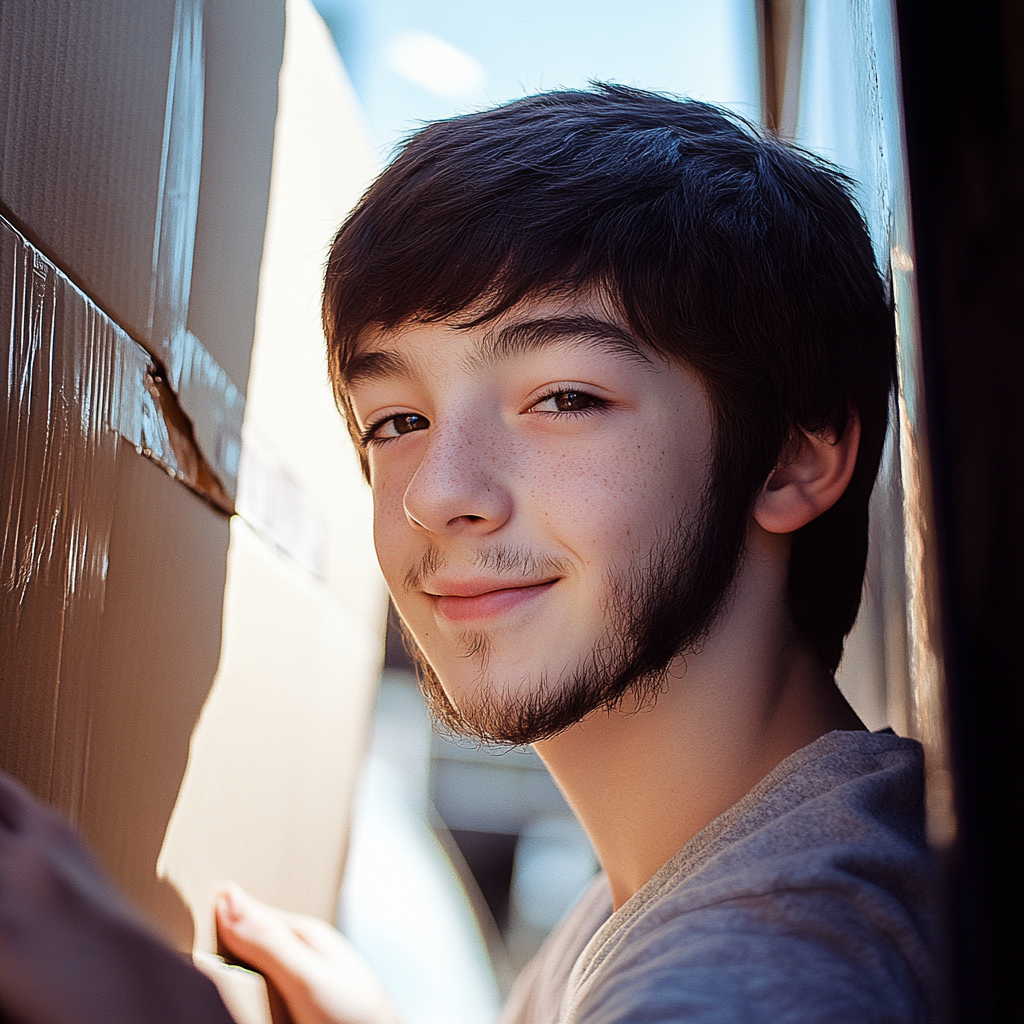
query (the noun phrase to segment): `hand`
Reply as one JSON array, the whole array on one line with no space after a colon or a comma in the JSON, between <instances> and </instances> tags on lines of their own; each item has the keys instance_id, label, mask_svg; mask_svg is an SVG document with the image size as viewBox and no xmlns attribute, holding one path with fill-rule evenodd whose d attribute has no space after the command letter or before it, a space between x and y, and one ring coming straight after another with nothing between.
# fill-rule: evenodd
<instances>
[{"instance_id":1,"label":"hand","mask_svg":"<svg viewBox=\"0 0 1024 1024\"><path fill-rule=\"evenodd\" d=\"M347 940L334 928L318 918L283 912L258 901L232 883L219 896L216 909L219 939L230 953L265 976L281 998L295 1024L401 1024L401 1019L376 976Z\"/></svg>"},{"instance_id":2,"label":"hand","mask_svg":"<svg viewBox=\"0 0 1024 1024\"><path fill-rule=\"evenodd\" d=\"M41 804L11 778L0 771L0 1014L31 1024L233 1024L213 984L153 935L100 869L73 828L59 814Z\"/></svg>"}]
</instances>

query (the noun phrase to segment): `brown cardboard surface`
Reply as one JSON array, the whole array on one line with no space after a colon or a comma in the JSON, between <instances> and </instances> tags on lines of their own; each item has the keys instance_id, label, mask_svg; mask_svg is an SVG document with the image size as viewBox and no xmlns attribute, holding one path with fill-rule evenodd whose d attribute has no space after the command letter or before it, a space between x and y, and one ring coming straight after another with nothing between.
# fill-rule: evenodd
<instances>
[{"instance_id":1,"label":"brown cardboard surface","mask_svg":"<svg viewBox=\"0 0 1024 1024\"><path fill-rule=\"evenodd\" d=\"M351 795L366 739L366 729L381 658L379 638L345 613L326 587L272 549L237 517L232 522L221 661L214 686L192 738L190 762L160 860L160 870L181 891L196 913L196 949L215 953L212 906L218 887L233 878L269 904L334 920Z\"/></svg>"},{"instance_id":2,"label":"brown cardboard surface","mask_svg":"<svg viewBox=\"0 0 1024 1024\"><path fill-rule=\"evenodd\" d=\"M184 490L168 475L180 472L170 436L148 386L150 362L146 353L121 331L8 223L0 218L0 321L10 325L8 342L0 352L0 432L3 540L0 552L0 688L4 714L0 718L0 758L35 790L77 819L85 799L92 736L93 696L99 681L100 632L110 577L111 532L116 513L118 478L125 461L139 460L172 493ZM226 522L193 497L223 534ZM152 539L161 541L158 514ZM143 451L157 465L137 459Z\"/></svg>"},{"instance_id":3,"label":"brown cardboard surface","mask_svg":"<svg viewBox=\"0 0 1024 1024\"><path fill-rule=\"evenodd\" d=\"M184 282L191 328L238 387L246 386L265 216L284 25L283 4L261 4L240 17L237 5L225 0L92 0L88 5L61 0L7 0L0 29L0 202L24 233L138 341L159 343L161 311L154 311L154 267L161 245L172 250L170 276L188 272L199 289L197 309L191 308ZM181 25L191 15L201 27L189 52ZM201 264L192 267L193 239ZM168 224L177 217L191 218L191 224Z\"/></svg>"},{"instance_id":4,"label":"brown cardboard surface","mask_svg":"<svg viewBox=\"0 0 1024 1024\"><path fill-rule=\"evenodd\" d=\"M0 210L123 329L148 349L186 416L213 485L203 493L230 512L233 501L273 144L277 78L283 42L283 4L261 4L242 15L229 0L105 0L89 5L45 0L5 4L0 30L0 164Z\"/></svg>"},{"instance_id":5,"label":"brown cardboard surface","mask_svg":"<svg viewBox=\"0 0 1024 1024\"><path fill-rule=\"evenodd\" d=\"M0 203L19 223L0 222L0 323L10 326L10 342L0 354L0 511L5 527L0 562L0 764L75 818L119 882L179 948L213 952L211 900L219 883L234 877L270 902L332 919L343 860L348 814L382 652L384 590L372 554L368 495L327 384L317 310L322 260L333 229L366 185L372 167L349 86L323 26L306 0L288 4L288 54L282 67L282 5L241 6L222 0L80 5L5 3L0 26L0 78L9 89L2 128ZM239 1020L266 1020L266 1002L258 976L211 964ZM248 482L241 519L216 510L231 504L247 378L256 403L246 415ZM206 473L223 473L226 498L219 502ZM233 159L246 164L232 189ZM251 376L245 372L257 323ZM266 170L274 138L272 184Z\"/></svg>"},{"instance_id":6,"label":"brown cardboard surface","mask_svg":"<svg viewBox=\"0 0 1024 1024\"><path fill-rule=\"evenodd\" d=\"M264 239L285 26L284 3L262 3L243 12L236 0L205 0L204 9L205 93L202 158L187 326L242 392L247 386Z\"/></svg>"},{"instance_id":7,"label":"brown cardboard surface","mask_svg":"<svg viewBox=\"0 0 1024 1024\"><path fill-rule=\"evenodd\" d=\"M383 589L369 528L373 508L369 489L361 480L357 459L328 385L325 348L320 323L320 296L323 268L334 232L365 190L376 170L356 98L325 27L308 0L289 0L268 221L244 432L245 447L238 505L240 513L266 539L321 578L348 613L376 634L382 629Z\"/></svg>"},{"instance_id":8,"label":"brown cardboard surface","mask_svg":"<svg viewBox=\"0 0 1024 1024\"><path fill-rule=\"evenodd\" d=\"M157 859L186 768L190 739L214 680L220 658L222 605L228 544L228 521L157 467L129 451L116 467L108 569L91 708L88 775L80 822L87 838L130 895L182 950L192 948L192 922L178 894L157 879Z\"/></svg>"},{"instance_id":9,"label":"brown cardboard surface","mask_svg":"<svg viewBox=\"0 0 1024 1024\"><path fill-rule=\"evenodd\" d=\"M69 317L58 277L6 223L0 222L0 321L11 325L10 338L0 351L0 426L3 541L0 557L0 646L0 694L4 699L0 721L0 759L33 789L76 817L81 804L88 733L88 694L102 608L106 543L112 512L110 501L84 502L84 495L95 487L101 495L110 491L120 439L116 432L105 430L105 411L98 413L99 435L89 449L82 439L83 391L92 389L87 375L81 391L73 386L83 367L75 357L74 312ZM117 352L117 339L102 329L96 332L96 346L103 353ZM54 759L66 750L67 771L55 774ZM55 390L64 401L53 401Z\"/></svg>"},{"instance_id":10,"label":"brown cardboard surface","mask_svg":"<svg viewBox=\"0 0 1024 1024\"><path fill-rule=\"evenodd\" d=\"M4 0L0 33L0 202L27 236L92 296L129 334L141 339L148 330L166 102L176 6L163 0Z\"/></svg>"},{"instance_id":11,"label":"brown cardboard surface","mask_svg":"<svg viewBox=\"0 0 1024 1024\"><path fill-rule=\"evenodd\" d=\"M0 274L15 287L0 293L0 318L14 328L0 360L4 519L0 583L0 764L78 822L108 868L170 937L186 950L191 945L192 923L179 897L156 879L156 860L185 769L189 739L213 680L220 652L220 620L229 522L176 479L173 451L146 381L149 357L15 231L0 220Z\"/></svg>"}]
</instances>

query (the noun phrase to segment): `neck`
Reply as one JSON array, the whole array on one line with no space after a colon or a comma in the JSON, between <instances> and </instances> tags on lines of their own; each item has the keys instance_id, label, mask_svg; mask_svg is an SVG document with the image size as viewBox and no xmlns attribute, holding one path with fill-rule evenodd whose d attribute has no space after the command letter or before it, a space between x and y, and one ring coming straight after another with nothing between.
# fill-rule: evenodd
<instances>
[{"instance_id":1,"label":"neck","mask_svg":"<svg viewBox=\"0 0 1024 1024\"><path fill-rule=\"evenodd\" d=\"M819 660L802 644L794 640L785 600L786 539L760 531L752 539L726 612L699 654L677 659L670 668L666 686L653 705L639 708L626 702L619 708L595 712L565 732L534 745L589 835L610 882L614 907L618 908L657 872L688 840L738 800L787 756L831 730L863 728Z\"/></svg>"}]
</instances>

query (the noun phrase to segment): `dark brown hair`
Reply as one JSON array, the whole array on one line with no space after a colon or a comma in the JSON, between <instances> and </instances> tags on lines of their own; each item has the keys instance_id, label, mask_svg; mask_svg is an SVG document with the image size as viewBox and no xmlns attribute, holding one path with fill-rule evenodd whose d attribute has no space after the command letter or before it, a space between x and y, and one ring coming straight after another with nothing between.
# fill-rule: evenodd
<instances>
[{"instance_id":1,"label":"dark brown hair","mask_svg":"<svg viewBox=\"0 0 1024 1024\"><path fill-rule=\"evenodd\" d=\"M344 386L346 367L360 333L370 327L387 329L412 320L484 323L526 298L601 288L622 312L637 337L657 352L685 362L703 379L713 405L716 427L715 485L748 513L795 428L843 434L854 410L863 428L856 468L848 490L831 509L794 534L789 583L791 615L801 634L831 671L836 667L859 605L867 552L868 502L884 444L894 366L894 320L865 226L850 196L851 182L829 163L762 133L735 114L700 102L678 100L622 86L596 85L591 90L550 92L428 126L414 135L365 195L334 241L327 268L323 311L331 372L342 407L355 428Z\"/></svg>"}]
</instances>

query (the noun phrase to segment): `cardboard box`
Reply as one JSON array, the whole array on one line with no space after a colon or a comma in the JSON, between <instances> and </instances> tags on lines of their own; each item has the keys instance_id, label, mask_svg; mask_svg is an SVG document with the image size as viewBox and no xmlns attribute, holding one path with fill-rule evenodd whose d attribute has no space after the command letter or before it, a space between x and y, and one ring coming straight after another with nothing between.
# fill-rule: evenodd
<instances>
[{"instance_id":1,"label":"cardboard box","mask_svg":"<svg viewBox=\"0 0 1024 1024\"><path fill-rule=\"evenodd\" d=\"M382 649L385 594L372 552L368 495L328 386L317 311L322 264L332 232L367 184L373 169L350 88L324 26L306 0L241 7L226 0L105 0L89 3L6 3L0 25L0 87L11 100L0 110L0 316L12 335L0 358L0 501L6 529L0 559L0 764L77 820L107 867L171 940L213 966L212 896L222 881L234 877L267 901L332 919L344 856L348 809L365 739ZM266 1019L266 999L257 976L220 969L238 1019Z\"/></svg>"}]
</instances>

